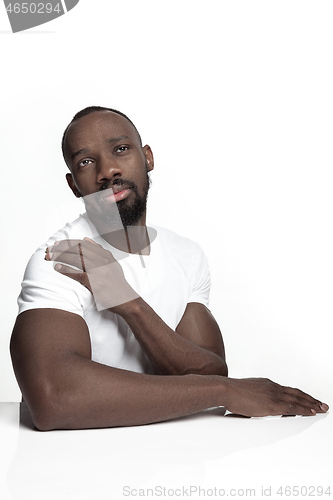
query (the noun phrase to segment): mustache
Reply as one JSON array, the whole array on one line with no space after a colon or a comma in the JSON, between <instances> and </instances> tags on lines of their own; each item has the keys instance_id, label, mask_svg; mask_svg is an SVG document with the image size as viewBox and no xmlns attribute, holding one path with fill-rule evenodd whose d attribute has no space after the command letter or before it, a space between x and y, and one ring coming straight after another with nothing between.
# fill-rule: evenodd
<instances>
[{"instance_id":1,"label":"mustache","mask_svg":"<svg viewBox=\"0 0 333 500\"><path fill-rule=\"evenodd\" d=\"M88 195L83 196L82 200L88 207L92 207L100 204L106 196L114 194L113 193L112 187L119 185L121 186L121 189L132 189L138 195L138 188L136 183L132 181L125 179L121 178L117 178L112 180L107 181L103 184L101 186L98 191ZM104 192L109 189L109 193Z\"/></svg>"},{"instance_id":2,"label":"mustache","mask_svg":"<svg viewBox=\"0 0 333 500\"><path fill-rule=\"evenodd\" d=\"M137 189L137 185L133 182L129 180L126 180L121 178L117 178L112 181L108 181L101 186L100 191L102 191L106 189L112 188L112 186L120 185L124 187L124 189Z\"/></svg>"}]
</instances>

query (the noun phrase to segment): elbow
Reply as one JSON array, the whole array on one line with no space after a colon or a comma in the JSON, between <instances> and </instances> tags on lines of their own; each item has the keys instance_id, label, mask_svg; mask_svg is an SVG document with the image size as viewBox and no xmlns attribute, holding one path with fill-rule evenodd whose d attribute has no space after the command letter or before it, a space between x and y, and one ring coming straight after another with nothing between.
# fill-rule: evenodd
<instances>
[{"instance_id":1,"label":"elbow","mask_svg":"<svg viewBox=\"0 0 333 500\"><path fill-rule=\"evenodd\" d=\"M202 375L215 375L224 377L228 377L228 367L226 362L224 353L222 354L211 353L211 358L208 363L203 366L201 372Z\"/></svg>"},{"instance_id":2,"label":"elbow","mask_svg":"<svg viewBox=\"0 0 333 500\"><path fill-rule=\"evenodd\" d=\"M70 409L70 405L65 403L63 396L58 395L51 391L45 391L43 395L39 393L39 397L32 400L32 401L28 398L24 397L30 412L31 418L34 425L39 431L47 431L59 429L67 429L72 427L68 424Z\"/></svg>"},{"instance_id":3,"label":"elbow","mask_svg":"<svg viewBox=\"0 0 333 500\"><path fill-rule=\"evenodd\" d=\"M60 416L53 401L43 399L34 404L28 404L29 409L32 421L35 427L40 431L48 431L62 428Z\"/></svg>"},{"instance_id":4,"label":"elbow","mask_svg":"<svg viewBox=\"0 0 333 500\"><path fill-rule=\"evenodd\" d=\"M225 355L224 354L218 357L219 361L216 366L217 371L215 374L220 376L227 377L228 377L228 366L225 359Z\"/></svg>"},{"instance_id":5,"label":"elbow","mask_svg":"<svg viewBox=\"0 0 333 500\"><path fill-rule=\"evenodd\" d=\"M207 370L203 373L201 374L210 375L216 375L224 377L228 377L228 368L226 364L225 363L218 366L215 369Z\"/></svg>"},{"instance_id":6,"label":"elbow","mask_svg":"<svg viewBox=\"0 0 333 500\"><path fill-rule=\"evenodd\" d=\"M214 375L226 377L228 376L228 367L225 361L221 358L218 359L220 360L213 360L216 362L212 363L206 364L200 367L192 368L186 370L181 374L184 375L192 374L203 375Z\"/></svg>"},{"instance_id":7,"label":"elbow","mask_svg":"<svg viewBox=\"0 0 333 500\"><path fill-rule=\"evenodd\" d=\"M45 405L40 403L32 403L24 397L24 403L21 403L27 405L29 411L31 422L36 429L40 431L47 431L52 430L56 428L54 420L54 415L52 411L49 411L49 408L43 406Z\"/></svg>"},{"instance_id":8,"label":"elbow","mask_svg":"<svg viewBox=\"0 0 333 500\"><path fill-rule=\"evenodd\" d=\"M47 431L54 430L57 428L56 427L52 422L47 415L43 414L35 414L37 415L32 415L32 419L33 423L37 430L42 431Z\"/></svg>"},{"instance_id":9,"label":"elbow","mask_svg":"<svg viewBox=\"0 0 333 500\"><path fill-rule=\"evenodd\" d=\"M216 363L212 366L207 366L205 370L202 374L209 375L216 375L224 377L228 377L228 368L227 364L223 358L219 358L219 362Z\"/></svg>"},{"instance_id":10,"label":"elbow","mask_svg":"<svg viewBox=\"0 0 333 500\"><path fill-rule=\"evenodd\" d=\"M51 405L41 411L33 411L31 415L34 426L40 431L64 430L75 429L79 428L70 422L69 414L65 415L61 413L56 411Z\"/></svg>"},{"instance_id":11,"label":"elbow","mask_svg":"<svg viewBox=\"0 0 333 500\"><path fill-rule=\"evenodd\" d=\"M220 375L224 377L228 377L228 368L227 364L224 359L221 367L221 371Z\"/></svg>"}]
</instances>

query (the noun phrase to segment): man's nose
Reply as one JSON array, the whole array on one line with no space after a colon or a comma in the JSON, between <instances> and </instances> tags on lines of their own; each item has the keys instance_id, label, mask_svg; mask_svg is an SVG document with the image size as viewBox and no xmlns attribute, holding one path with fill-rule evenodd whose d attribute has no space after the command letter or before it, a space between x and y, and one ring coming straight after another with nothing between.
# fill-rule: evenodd
<instances>
[{"instance_id":1,"label":"man's nose","mask_svg":"<svg viewBox=\"0 0 333 500\"><path fill-rule=\"evenodd\" d=\"M97 182L101 183L107 181L111 180L115 177L118 176L118 178L122 174L121 170L119 166L115 160L109 157L104 157L99 160L98 164L97 173Z\"/></svg>"}]
</instances>

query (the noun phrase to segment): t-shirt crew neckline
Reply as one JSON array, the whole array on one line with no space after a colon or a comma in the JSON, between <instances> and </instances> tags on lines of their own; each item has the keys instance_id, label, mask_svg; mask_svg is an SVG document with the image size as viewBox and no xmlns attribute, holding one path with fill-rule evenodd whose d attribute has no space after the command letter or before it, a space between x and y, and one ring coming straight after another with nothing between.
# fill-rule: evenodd
<instances>
[{"instance_id":1,"label":"t-shirt crew neckline","mask_svg":"<svg viewBox=\"0 0 333 500\"><path fill-rule=\"evenodd\" d=\"M134 260L140 260L141 262L148 263L152 258L152 254L154 253L155 245L156 241L158 237L158 231L151 225L146 225L146 227L149 239L150 250L149 254L136 253L126 252L115 247L106 241L99 233L95 225L91 221L88 216L86 212L81 215L87 222L91 231L93 239L102 246L106 249L110 250L111 252L117 260L129 259Z\"/></svg>"}]
</instances>

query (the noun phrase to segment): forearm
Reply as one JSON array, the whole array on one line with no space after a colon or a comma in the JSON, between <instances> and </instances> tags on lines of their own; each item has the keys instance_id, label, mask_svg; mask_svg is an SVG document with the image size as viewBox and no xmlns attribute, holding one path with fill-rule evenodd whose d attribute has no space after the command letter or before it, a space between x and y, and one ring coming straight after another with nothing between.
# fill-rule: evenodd
<instances>
[{"instance_id":1,"label":"forearm","mask_svg":"<svg viewBox=\"0 0 333 500\"><path fill-rule=\"evenodd\" d=\"M59 272L79 282L91 291L97 304L102 308L108 308L113 312L123 317L130 327L138 341L156 369L156 373L167 375L182 375L192 373L205 375L209 374L227 376L227 367L225 361L223 342L220 331L216 329L215 320L207 318L207 310L202 314L203 319L197 316L187 314L188 305L180 322L177 326L177 331L173 331L164 322L134 290L126 280L122 268L110 253L91 240L62 240L49 249L45 258L49 260L55 260L79 266L80 271L62 264ZM184 328L184 320L187 326ZM85 263L83 267L83 258Z\"/></svg>"},{"instance_id":2,"label":"forearm","mask_svg":"<svg viewBox=\"0 0 333 500\"><path fill-rule=\"evenodd\" d=\"M48 388L43 399L36 403L26 398L28 405L32 411L34 423L40 430L63 429L71 429L142 425L171 419L196 413L207 408L222 405L224 386L223 377L194 375L180 376L157 376L141 374L113 368L74 355L71 363L56 382L47 384Z\"/></svg>"},{"instance_id":3,"label":"forearm","mask_svg":"<svg viewBox=\"0 0 333 500\"><path fill-rule=\"evenodd\" d=\"M158 373L166 375L181 375L193 373L204 375L227 375L227 369L225 361L222 357L207 349L199 346L193 342L182 337L167 325L141 297L117 308L117 314L121 315L130 327L133 333L152 363Z\"/></svg>"},{"instance_id":4,"label":"forearm","mask_svg":"<svg viewBox=\"0 0 333 500\"><path fill-rule=\"evenodd\" d=\"M267 379L233 379L211 375L160 376L141 374L113 368L73 355L70 363L66 362L65 367L56 381L46 383L47 390L41 390L37 395L34 391L23 395L31 411L34 423L39 430L92 428L141 425L159 422L194 414L208 408L222 406L235 413L247 416L286 415L313 415L317 412L326 412L329 407L299 390L281 386Z\"/></svg>"}]
</instances>

